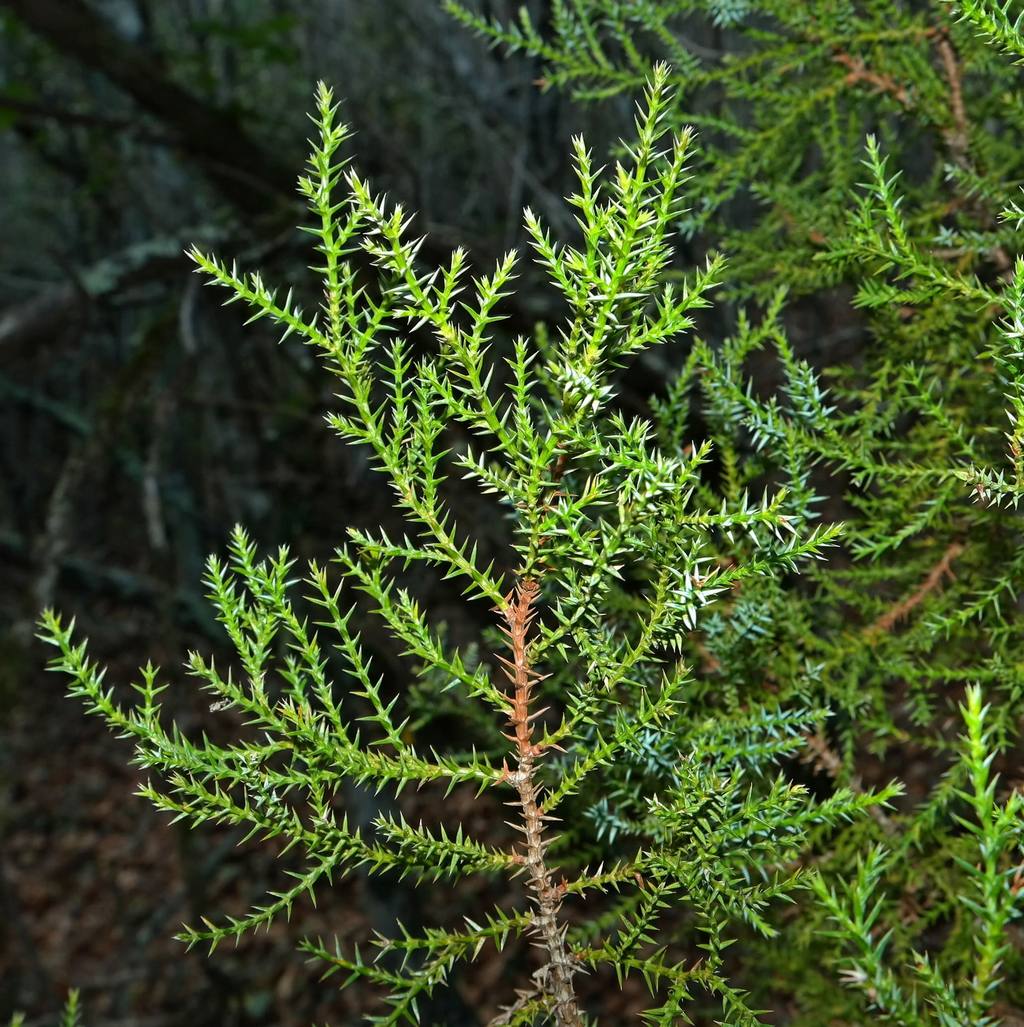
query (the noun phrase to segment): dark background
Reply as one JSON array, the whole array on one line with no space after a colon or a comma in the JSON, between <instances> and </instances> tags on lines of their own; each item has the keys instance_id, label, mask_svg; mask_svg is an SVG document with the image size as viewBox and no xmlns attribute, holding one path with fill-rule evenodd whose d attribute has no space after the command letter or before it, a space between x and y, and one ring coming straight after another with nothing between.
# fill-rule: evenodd
<instances>
[{"instance_id":1,"label":"dark background","mask_svg":"<svg viewBox=\"0 0 1024 1027\"><path fill-rule=\"evenodd\" d=\"M0 0L0 531L0 1019L22 1009L31 1023L51 1023L68 987L79 987L91 1025L355 1023L360 996L320 984L293 945L305 933L363 939L372 928L430 915L409 891L357 879L236 950L187 953L172 937L182 921L242 910L287 879L271 847L237 846L238 834L170 826L132 793L139 783L127 743L113 739L43 670L48 655L32 635L38 610L52 604L76 621L113 681L124 682L150 657L176 682L165 708L188 731L209 728L208 701L178 669L190 647L219 653L226 648L202 596L203 562L240 520L263 546L289 542L297 556L327 559L348 525L393 519L386 483L323 426L332 381L294 339L282 346L262 325L250 326L192 273L181 251L195 241L300 291L310 288L308 238L293 228L304 217L293 186L305 156L313 88L318 77L331 83L356 134L351 146L361 172L419 214L419 229L431 235L424 259L465 244L481 269L522 239L520 210L528 202L559 232L567 230L568 144L571 133L585 127L598 150L628 123L628 100L583 111L536 86L539 68L490 50L427 0ZM486 1009L501 962L460 981L462 999L435 1012L440 1021L474 1023L464 1004ZM550 296L527 279L510 308L510 333L550 314ZM419 592L458 633L463 613L455 592L421 581ZM378 666L399 679L401 663L367 626ZM642 368L633 387L640 398L653 387ZM356 815L372 815L372 803L355 795ZM516 3L489 4L503 18Z\"/></svg>"}]
</instances>

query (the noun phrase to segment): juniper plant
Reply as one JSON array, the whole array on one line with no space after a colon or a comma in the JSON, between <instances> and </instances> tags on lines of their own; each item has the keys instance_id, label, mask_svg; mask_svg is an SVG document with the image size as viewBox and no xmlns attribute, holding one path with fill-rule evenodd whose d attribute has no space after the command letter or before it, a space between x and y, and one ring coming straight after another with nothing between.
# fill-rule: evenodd
<instances>
[{"instance_id":1,"label":"juniper plant","mask_svg":"<svg viewBox=\"0 0 1024 1027\"><path fill-rule=\"evenodd\" d=\"M766 946L752 960L750 984L763 1003L787 1001L788 1023L859 1022L868 1015L899 1024L1010 1023L1024 1006L1021 944L1008 924L1019 911L1021 823L1015 776L995 790L991 764L1020 765L1020 541L1022 264L1018 258L1024 215L1015 195L1022 178L1019 64L1024 55L1024 34L1016 5L987 2L817 3L575 0L552 5L548 24L488 22L461 3L447 6L497 44L529 52L546 63L545 82L594 100L625 90L659 58L671 54L678 100L666 117L702 126L705 146L692 186L705 203L678 223L692 242L727 246L732 296L760 299L768 313L748 346L729 341L696 347L658 410L663 430L680 432L699 367L711 440L737 488L786 470L812 510L811 484L845 515L844 551L797 583L766 578L708 614L684 650L705 678L700 702L723 723L730 702L762 703L766 686L782 706L819 705L834 712L825 729L807 737L816 771L854 789L888 771L913 776L912 801L841 828L818 866L817 905L801 901L801 923L790 925L793 946ZM854 360L818 375L798 362L780 330L768 331L782 294L837 304L836 285L851 289L854 309L842 318L856 344ZM774 351L786 382L778 402L758 400L771 388L743 363L759 347ZM823 360L840 360L851 342L832 339L818 350ZM717 25L714 47L698 43L701 21ZM961 716L967 720L968 742L956 737ZM837 973L852 987L835 990Z\"/></svg>"},{"instance_id":2,"label":"juniper plant","mask_svg":"<svg viewBox=\"0 0 1024 1027\"><path fill-rule=\"evenodd\" d=\"M856 874L840 886L840 894L817 877L814 884L835 925L832 935L853 952L845 957L842 972L848 983L863 993L869 1006L886 1022L910 1025L992 1024L999 1021L991 1013L1008 947L1007 926L1017 911L1022 872L1007 863L1006 856L1019 849L1022 806L1020 793L1014 790L1004 804L996 801L997 780L989 770L997 746L988 723L990 713L977 686L967 688L965 705L961 709L967 730L957 767L968 786L956 792L972 814L971 819L955 815L965 831L952 845L955 860L963 874L963 889L956 897L967 915L954 933L949 949L965 942L971 947L970 972L955 975L943 973L944 952L937 959L915 950L904 974L891 966L887 951L897 927L883 897L876 896L893 854L878 846L858 859Z\"/></svg>"},{"instance_id":3,"label":"juniper plant","mask_svg":"<svg viewBox=\"0 0 1024 1027\"><path fill-rule=\"evenodd\" d=\"M233 824L302 853L306 869L246 915L188 927L182 939L214 947L288 914L297 900L358 869L446 888L473 874L511 881L499 908L471 910L461 921L375 940L373 959L321 938L300 943L330 973L383 988L389 1004L370 1023L418 1022L421 1000L487 947L532 939L540 955L494 1022L578 1024L600 1020L599 987L634 976L650 993L649 1023L687 1022L695 1002L713 1001L729 1024L763 1023L743 989L732 982L724 953L739 934L775 937L772 906L810 884L830 831L885 804L899 789L838 788L818 800L779 767L822 728L829 710L809 697L821 670L796 658L785 700L758 681L719 683L709 666L750 662L761 619L781 603L784 584L837 540L841 526L817 523L806 458L796 444L806 419L827 415L824 396L779 327L777 306L758 324L741 318L735 337L718 347L694 340L678 381L650 418L627 418L616 406L617 375L637 352L685 338L724 273L720 258L683 276L671 267L693 134L670 129L670 71L656 65L622 160L598 170L582 138L573 141L578 239L557 241L530 210L524 218L535 261L565 303L564 321L508 341L500 332L501 301L513 286L521 257L509 252L490 273L473 276L460 248L443 267L422 268L407 212L378 194L340 155L348 134L328 87L318 89L314 149L298 187L310 206L323 303L313 315L251 274L197 250L191 255L210 284L318 352L338 381L340 408L327 419L341 438L370 452L411 527L403 538L352 528L329 568L313 562L299 596L287 548L262 557L242 527L234 531L226 558L210 558L206 584L238 661L230 670L195 652L186 667L221 707L235 708L255 730L226 745L188 737L160 717L164 675L148 664L125 704L61 616L47 611L41 628L74 695L135 746L135 762L154 776L141 793L178 821ZM393 792L432 785L442 798L463 785L514 807L509 834L498 812L488 837L474 837L444 812L432 826L383 812L368 831L350 826L339 791L346 780ZM397 575L411 564L459 582L467 602L492 609L491 654L454 646ZM506 526L509 556L486 562L446 497L456 474L478 484ZM354 624L368 603L410 660L411 688L391 695L371 665ZM741 381L744 357L765 344L776 348L787 370L783 400L754 398ZM755 500L732 433L737 418L749 421L779 456ZM423 746L416 738L441 700L462 726L446 745ZM723 447L687 438L681 408L701 397L708 425ZM702 628L704 668L683 659Z\"/></svg>"}]
</instances>

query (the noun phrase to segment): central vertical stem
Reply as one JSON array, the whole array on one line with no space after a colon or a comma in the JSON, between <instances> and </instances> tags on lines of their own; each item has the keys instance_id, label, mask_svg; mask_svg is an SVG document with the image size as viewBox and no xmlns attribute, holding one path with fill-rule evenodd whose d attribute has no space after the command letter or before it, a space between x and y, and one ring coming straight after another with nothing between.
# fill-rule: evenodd
<instances>
[{"instance_id":1,"label":"central vertical stem","mask_svg":"<svg viewBox=\"0 0 1024 1027\"><path fill-rule=\"evenodd\" d=\"M559 917L563 890L553 882L545 859L544 816L537 801L540 787L534 779L535 762L541 751L532 741L532 721L541 711L530 713L532 687L539 677L530 666L527 648L528 629L535 615L534 605L540 591L537 583L527 578L507 597L503 608L512 659L502 661L515 691L509 700L509 718L514 734L507 736L515 743L516 771L507 775L518 791L525 845L524 862L527 871L529 888L537 908L534 923L547 954L547 961L536 977L542 991L554 999L555 1018L560 1027L582 1027L583 1021L573 987L574 964L566 944L567 925L561 923Z\"/></svg>"}]
</instances>

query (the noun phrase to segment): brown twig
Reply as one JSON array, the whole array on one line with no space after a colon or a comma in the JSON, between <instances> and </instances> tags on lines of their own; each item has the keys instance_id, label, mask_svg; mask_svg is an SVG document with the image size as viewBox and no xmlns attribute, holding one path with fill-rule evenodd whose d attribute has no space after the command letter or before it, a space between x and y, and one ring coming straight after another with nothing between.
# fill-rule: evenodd
<instances>
[{"instance_id":1,"label":"brown twig","mask_svg":"<svg viewBox=\"0 0 1024 1027\"><path fill-rule=\"evenodd\" d=\"M968 125L962 87L962 74L955 50L945 34L939 34L937 38L937 48L949 86L949 97L953 126L944 132L945 141L955 162L962 168L969 168L968 153Z\"/></svg>"},{"instance_id":2,"label":"brown twig","mask_svg":"<svg viewBox=\"0 0 1024 1027\"><path fill-rule=\"evenodd\" d=\"M952 542L937 563L932 567L924 581L909 595L892 607L865 629L864 636L869 641L881 634L891 631L898 622L910 614L928 595L936 590L947 576L952 576L951 564L966 548L962 542ZM842 760L831 748L821 732L804 736L810 754L805 760L835 779L841 775L843 768ZM888 832L893 831L893 822L880 807L874 806L870 811L875 820ZM865 791L859 775L852 775L847 783L851 790L860 795Z\"/></svg>"},{"instance_id":3,"label":"brown twig","mask_svg":"<svg viewBox=\"0 0 1024 1027\"><path fill-rule=\"evenodd\" d=\"M865 635L869 638L892 630L898 622L910 614L929 594L937 589L944 578L953 576L950 564L964 552L965 544L958 542L954 542L949 545L940 559L929 572L924 582L908 596L891 608L870 625L865 631Z\"/></svg>"},{"instance_id":4,"label":"brown twig","mask_svg":"<svg viewBox=\"0 0 1024 1027\"><path fill-rule=\"evenodd\" d=\"M516 770L505 768L504 777L518 790L519 800L513 804L521 810L521 824L512 825L523 833L525 840L524 864L536 909L534 927L546 952L546 963L534 976L539 988L552 997L555 1019L560 1027L582 1027L583 1019L576 999L572 980L576 969L566 943L567 926L560 923L559 914L564 888L554 883L544 855L549 842L544 837L544 821L553 819L542 814L538 800L540 787L535 778L535 760L544 750L532 741L532 723L545 710L531 710L532 686L542 678L530 667L527 636L536 613L535 604L539 595L539 586L532 579L523 579L506 598L499 610L506 622L504 629L512 659L499 658L514 689L513 694L507 697L512 733L506 736L515 744Z\"/></svg>"},{"instance_id":5,"label":"brown twig","mask_svg":"<svg viewBox=\"0 0 1024 1027\"><path fill-rule=\"evenodd\" d=\"M878 91L892 97L904 107L911 107L910 95L907 89L890 76L870 70L862 57L856 57L844 51L833 52L833 61L849 69L844 81L848 86L866 82Z\"/></svg>"},{"instance_id":6,"label":"brown twig","mask_svg":"<svg viewBox=\"0 0 1024 1027\"><path fill-rule=\"evenodd\" d=\"M937 50L949 88L949 106L952 124L942 130L942 135L954 164L965 172L974 175L978 173L969 155L969 122L963 95L963 75L958 56L945 30L940 30L935 35ZM992 224L993 216L979 196L967 197L966 207L987 226ZM989 257L1003 275L1012 267L1013 261L1003 246L996 245L989 250Z\"/></svg>"}]
</instances>

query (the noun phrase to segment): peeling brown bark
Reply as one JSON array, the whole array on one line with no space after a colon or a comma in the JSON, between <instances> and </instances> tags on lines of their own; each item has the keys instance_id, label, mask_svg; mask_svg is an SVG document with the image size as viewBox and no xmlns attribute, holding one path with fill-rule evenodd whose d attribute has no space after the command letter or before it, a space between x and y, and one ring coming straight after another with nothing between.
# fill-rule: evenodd
<instances>
[{"instance_id":1,"label":"peeling brown bark","mask_svg":"<svg viewBox=\"0 0 1024 1027\"><path fill-rule=\"evenodd\" d=\"M566 943L567 925L561 922L559 915L564 889L553 882L545 857L548 840L544 835L545 816L541 812L538 800L540 787L535 778L535 762L544 750L532 742L532 722L545 710L531 711L532 687L541 677L530 667L527 638L539 592L537 582L525 578L507 597L502 609L512 658L501 662L515 690L509 698L509 721L514 733L507 736L515 745L516 770L506 770L505 775L518 791L521 824L515 825L525 837L524 862L532 898L536 907L534 926L546 953L546 964L534 975L539 991L553 998L555 1018L560 1027L582 1027L583 1021L573 986L573 978L576 968Z\"/></svg>"}]
</instances>

